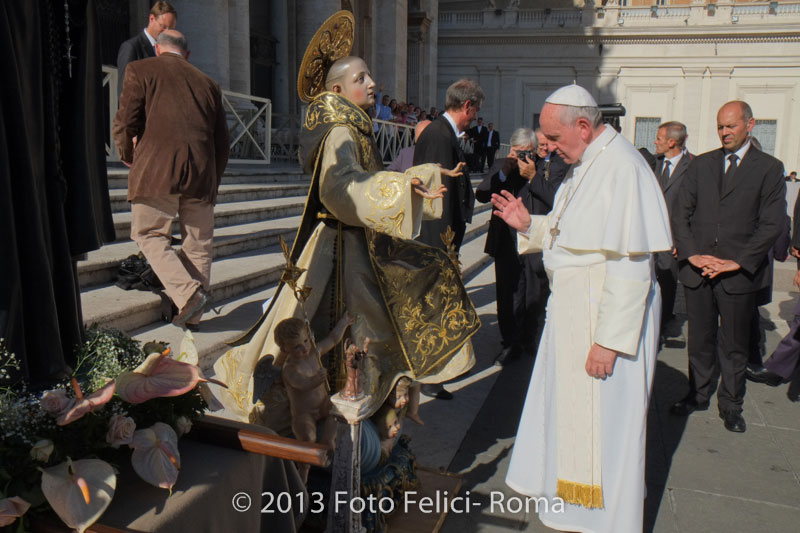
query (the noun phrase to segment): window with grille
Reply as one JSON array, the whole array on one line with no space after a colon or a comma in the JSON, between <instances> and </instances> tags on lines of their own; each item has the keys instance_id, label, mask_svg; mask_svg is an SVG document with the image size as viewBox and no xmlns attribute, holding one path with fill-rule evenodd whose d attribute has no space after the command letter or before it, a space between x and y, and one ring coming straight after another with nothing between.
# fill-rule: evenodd
<instances>
[{"instance_id":1,"label":"window with grille","mask_svg":"<svg viewBox=\"0 0 800 533\"><path fill-rule=\"evenodd\" d=\"M755 137L761 145L761 150L766 153L774 156L776 145L777 120L771 119L756 119L754 127L751 132L751 137Z\"/></svg>"},{"instance_id":2,"label":"window with grille","mask_svg":"<svg viewBox=\"0 0 800 533\"><path fill-rule=\"evenodd\" d=\"M634 139L634 143L637 149L643 147L652 152L654 151L654 142L656 138L659 124L661 124L661 117L635 117Z\"/></svg>"}]
</instances>

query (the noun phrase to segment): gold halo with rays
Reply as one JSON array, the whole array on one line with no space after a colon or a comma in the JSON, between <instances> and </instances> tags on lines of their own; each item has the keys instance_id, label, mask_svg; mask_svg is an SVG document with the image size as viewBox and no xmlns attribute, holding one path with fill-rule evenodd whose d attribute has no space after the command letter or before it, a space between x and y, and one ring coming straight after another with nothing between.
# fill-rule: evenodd
<instances>
[{"instance_id":1,"label":"gold halo with rays","mask_svg":"<svg viewBox=\"0 0 800 533\"><path fill-rule=\"evenodd\" d=\"M343 10L334 14L323 23L312 38L306 50L298 74L297 89L300 100L308 103L324 90L325 79L331 66L336 60L349 56L353 46L354 38L354 17L350 11Z\"/></svg>"}]
</instances>

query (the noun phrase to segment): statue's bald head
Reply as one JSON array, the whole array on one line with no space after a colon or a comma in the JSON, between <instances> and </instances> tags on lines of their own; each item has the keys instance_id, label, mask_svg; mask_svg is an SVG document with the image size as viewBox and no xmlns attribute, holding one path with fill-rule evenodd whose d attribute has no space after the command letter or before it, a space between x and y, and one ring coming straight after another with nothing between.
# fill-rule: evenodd
<instances>
[{"instance_id":1,"label":"statue's bald head","mask_svg":"<svg viewBox=\"0 0 800 533\"><path fill-rule=\"evenodd\" d=\"M327 74L325 84L325 89L329 91L333 90L333 85L337 82L343 80L350 67L355 65L355 63L359 63L363 64L364 62L361 58L353 56L347 56L349 57L340 58L332 64Z\"/></svg>"},{"instance_id":2,"label":"statue's bald head","mask_svg":"<svg viewBox=\"0 0 800 533\"><path fill-rule=\"evenodd\" d=\"M366 109L374 104L374 82L371 77L366 63L359 57L349 56L335 61L331 66L326 77L325 90L339 93L352 101L361 108Z\"/></svg>"}]
</instances>

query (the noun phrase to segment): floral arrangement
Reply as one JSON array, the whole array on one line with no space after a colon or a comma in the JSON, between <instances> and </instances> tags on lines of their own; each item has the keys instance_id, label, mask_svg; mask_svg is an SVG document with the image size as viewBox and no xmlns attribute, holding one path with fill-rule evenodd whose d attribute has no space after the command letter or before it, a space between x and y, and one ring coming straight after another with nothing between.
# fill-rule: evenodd
<instances>
[{"instance_id":1,"label":"floral arrangement","mask_svg":"<svg viewBox=\"0 0 800 533\"><path fill-rule=\"evenodd\" d=\"M143 347L117 330L92 327L87 332L87 340L78 352L76 368L70 378L52 389L38 394L30 393L22 383L10 384L10 369L20 370L15 355L8 353L0 338L0 527L11 525L28 511L51 508L65 524L81 533L101 516L112 500L116 485L116 471L113 465L129 459L134 470L145 482L171 491L180 470L179 436L189 431L192 423L206 409L218 406L198 365L198 356L191 333L187 331L177 356L165 345L150 342ZM19 520L16 530L25 531L25 520Z\"/></svg>"}]
</instances>

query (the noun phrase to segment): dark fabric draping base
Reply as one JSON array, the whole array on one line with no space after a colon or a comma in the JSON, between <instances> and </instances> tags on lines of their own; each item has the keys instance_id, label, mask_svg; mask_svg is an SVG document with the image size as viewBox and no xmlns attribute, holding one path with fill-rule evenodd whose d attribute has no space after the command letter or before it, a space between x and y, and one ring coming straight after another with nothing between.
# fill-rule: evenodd
<instances>
[{"instance_id":1,"label":"dark fabric draping base","mask_svg":"<svg viewBox=\"0 0 800 533\"><path fill-rule=\"evenodd\" d=\"M74 255L89 251L114 238L108 195L102 128L96 128L102 119L100 93L101 75L96 38L90 36L97 26L86 14L94 12L93 0L70 1L70 10L71 24L73 78L68 78L65 50L64 4L55 0L10 0L0 3L0 77L0 178L2 235L0 247L0 334L22 363L21 375L35 388L49 384L72 363L73 350L82 340L82 321Z\"/></svg>"}]
</instances>

